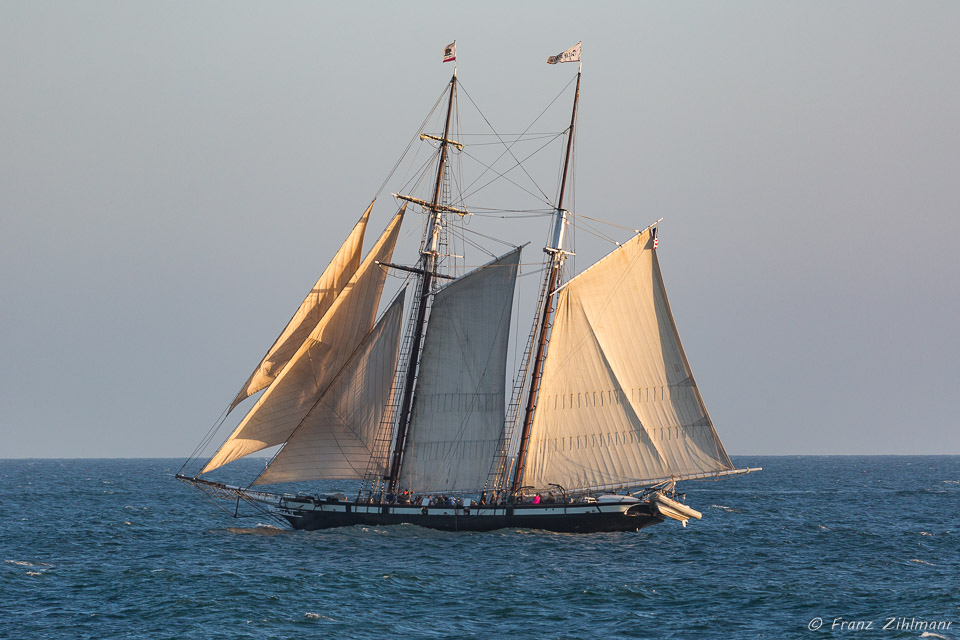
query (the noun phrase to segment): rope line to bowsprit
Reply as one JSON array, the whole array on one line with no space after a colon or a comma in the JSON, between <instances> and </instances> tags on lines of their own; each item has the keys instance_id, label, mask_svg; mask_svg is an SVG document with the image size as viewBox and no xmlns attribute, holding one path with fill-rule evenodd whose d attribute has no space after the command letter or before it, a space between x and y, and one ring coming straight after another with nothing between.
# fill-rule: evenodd
<instances>
[{"instance_id":1,"label":"rope line to bowsprit","mask_svg":"<svg viewBox=\"0 0 960 640\"><path fill-rule=\"evenodd\" d=\"M215 435L219 430L225 421L230 408L225 408L215 423L209 429L201 441L191 453L182 466L178 473L183 474L184 470L194 461L198 460L203 450L205 450Z\"/></svg>"}]
</instances>

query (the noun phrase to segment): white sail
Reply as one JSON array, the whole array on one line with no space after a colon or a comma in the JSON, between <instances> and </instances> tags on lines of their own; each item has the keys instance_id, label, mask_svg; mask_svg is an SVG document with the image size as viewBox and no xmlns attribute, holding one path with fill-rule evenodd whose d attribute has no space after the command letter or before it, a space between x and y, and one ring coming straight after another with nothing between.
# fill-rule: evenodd
<instances>
[{"instance_id":1,"label":"white sail","mask_svg":"<svg viewBox=\"0 0 960 640\"><path fill-rule=\"evenodd\" d=\"M485 483L503 430L505 409L504 401L507 351L514 291L520 253L520 248L449 284L435 295L423 347L406 447L398 486L419 492L480 490Z\"/></svg>"},{"instance_id":2,"label":"white sail","mask_svg":"<svg viewBox=\"0 0 960 640\"><path fill-rule=\"evenodd\" d=\"M707 413L683 351L666 296L650 230L641 233L572 280L558 292L557 307L541 382L522 484L546 490L552 482L571 490L637 484L658 479L731 469L732 465Z\"/></svg>"},{"instance_id":3,"label":"white sail","mask_svg":"<svg viewBox=\"0 0 960 640\"><path fill-rule=\"evenodd\" d=\"M252 373L230 406L228 413L245 399L268 386L276 377L319 322L356 271L360 263L364 233L373 204L371 203L285 328Z\"/></svg>"},{"instance_id":4,"label":"white sail","mask_svg":"<svg viewBox=\"0 0 960 640\"><path fill-rule=\"evenodd\" d=\"M263 473L255 480L254 485L332 478L345 479L362 479L371 456L380 425L391 399L391 390L397 362L404 298L401 292L310 411Z\"/></svg>"},{"instance_id":5,"label":"white sail","mask_svg":"<svg viewBox=\"0 0 960 640\"><path fill-rule=\"evenodd\" d=\"M284 443L307 414L359 344L373 326L386 274L376 262L389 262L395 246L403 214L402 208L388 226L336 300L296 353L203 470L208 472L241 457L268 447Z\"/></svg>"}]
</instances>

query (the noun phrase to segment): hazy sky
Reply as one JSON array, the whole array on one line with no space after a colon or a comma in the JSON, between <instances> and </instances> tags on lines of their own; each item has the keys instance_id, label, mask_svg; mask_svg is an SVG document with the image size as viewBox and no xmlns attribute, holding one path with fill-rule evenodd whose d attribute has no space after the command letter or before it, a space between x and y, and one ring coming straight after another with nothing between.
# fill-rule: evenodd
<instances>
[{"instance_id":1,"label":"hazy sky","mask_svg":"<svg viewBox=\"0 0 960 640\"><path fill-rule=\"evenodd\" d=\"M960 4L954 2L498 3L31 2L0 2L0 433L0 457L186 456L231 399L373 196L453 71L439 61L443 45L458 40L459 78L487 116L506 132L524 128L576 73L575 65L547 66L544 58L583 40L584 71L577 157L577 211L635 228L664 217L659 254L674 314L700 389L727 450L734 454L959 453L960 261L955 247L960 229ZM387 197L375 211L372 228L381 229L394 209ZM544 129L563 129L565 105ZM410 261L417 218L404 234Z\"/></svg>"}]
</instances>

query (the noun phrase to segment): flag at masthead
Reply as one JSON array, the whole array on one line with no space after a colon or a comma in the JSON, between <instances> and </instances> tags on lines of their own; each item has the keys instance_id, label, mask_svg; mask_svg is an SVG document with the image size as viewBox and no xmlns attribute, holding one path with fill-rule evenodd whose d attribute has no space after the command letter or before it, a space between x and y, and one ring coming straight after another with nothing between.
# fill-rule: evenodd
<instances>
[{"instance_id":1,"label":"flag at masthead","mask_svg":"<svg viewBox=\"0 0 960 640\"><path fill-rule=\"evenodd\" d=\"M456 60L456 41L452 42L444 47L443 56L443 61L444 63Z\"/></svg>"},{"instance_id":2,"label":"flag at masthead","mask_svg":"<svg viewBox=\"0 0 960 640\"><path fill-rule=\"evenodd\" d=\"M548 57L547 62L549 64L554 64L568 62L579 62L581 59L581 44L579 41L578 44L556 55Z\"/></svg>"}]
</instances>

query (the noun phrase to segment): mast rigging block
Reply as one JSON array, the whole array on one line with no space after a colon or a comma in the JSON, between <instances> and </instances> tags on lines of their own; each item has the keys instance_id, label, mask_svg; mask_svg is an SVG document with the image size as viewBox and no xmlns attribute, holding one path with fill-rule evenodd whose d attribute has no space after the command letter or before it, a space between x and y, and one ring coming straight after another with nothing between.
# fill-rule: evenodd
<instances>
[{"instance_id":1,"label":"mast rigging block","mask_svg":"<svg viewBox=\"0 0 960 640\"><path fill-rule=\"evenodd\" d=\"M462 151L464 147L463 144L453 140L447 139L441 137L435 136L429 134L421 133L420 138L422 140L432 140L446 143L455 146Z\"/></svg>"},{"instance_id":2,"label":"mast rigging block","mask_svg":"<svg viewBox=\"0 0 960 640\"><path fill-rule=\"evenodd\" d=\"M425 274L424 270L412 267L385 262L375 261L376 265L421 275ZM432 276L438 278L454 280L457 277L438 273L432 273Z\"/></svg>"},{"instance_id":3,"label":"mast rigging block","mask_svg":"<svg viewBox=\"0 0 960 640\"><path fill-rule=\"evenodd\" d=\"M428 210L436 212L448 212L455 213L461 216L472 215L471 213L463 209L441 204L434 204L424 200L410 196L394 193L393 196L399 199L416 204Z\"/></svg>"}]
</instances>

